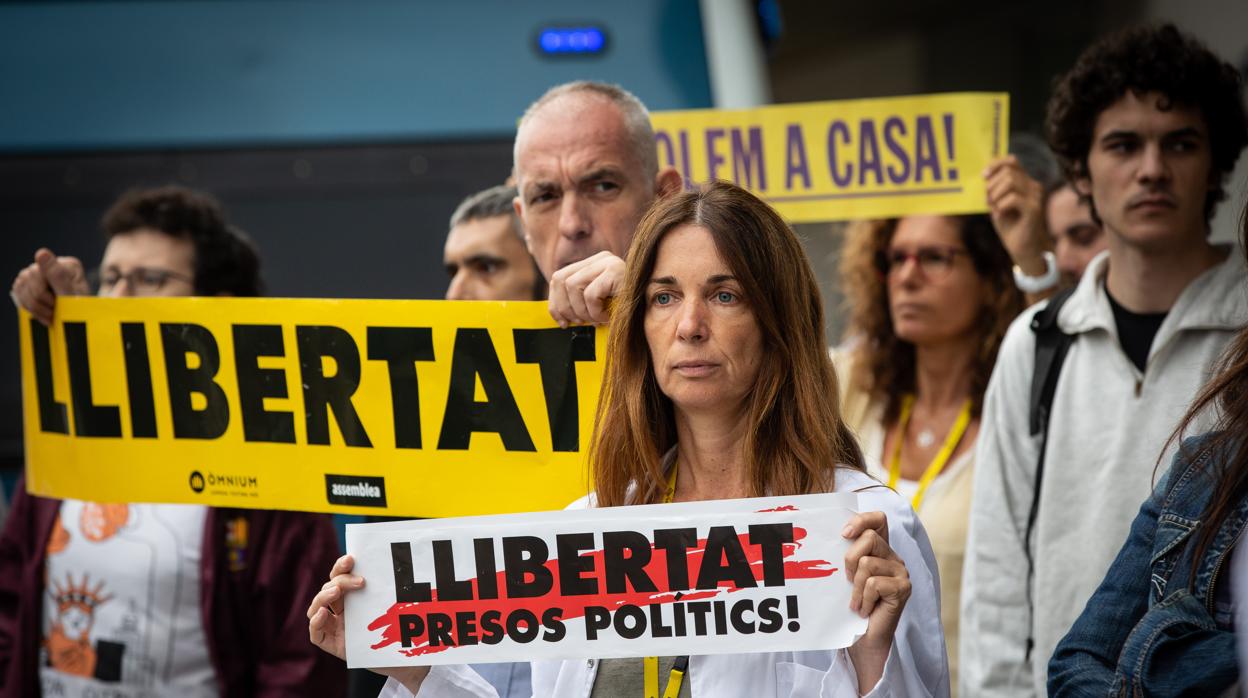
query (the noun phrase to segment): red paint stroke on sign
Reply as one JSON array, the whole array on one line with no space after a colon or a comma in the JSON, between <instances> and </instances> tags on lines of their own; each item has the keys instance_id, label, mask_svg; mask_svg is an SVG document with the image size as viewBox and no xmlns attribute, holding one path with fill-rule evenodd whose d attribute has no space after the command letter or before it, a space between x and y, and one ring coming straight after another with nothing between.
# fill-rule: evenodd
<instances>
[{"instance_id":1,"label":"red paint stroke on sign","mask_svg":"<svg viewBox=\"0 0 1248 698\"><path fill-rule=\"evenodd\" d=\"M505 617L512 612L525 608L540 619L544 610L560 606L565 612L559 617L564 621L585 616L585 607L600 606L613 611L624 605L647 606L712 598L740 590L732 581L723 581L717 589L696 589L685 591L606 593L562 597L556 558L552 558L543 565L553 574L554 584L550 593L536 598L505 598L506 576L501 570L497 575L496 587L503 598L448 601L438 601L436 588L431 602L396 603L366 627L371 631L381 630L381 639L370 647L375 650L400 642L400 615L443 613L454 619L457 612L473 612L479 617L490 611L497 611ZM792 560L808 532L804 528L794 527L794 543L783 544L784 574L786 580L830 577L839 570L826 560ZM760 583L763 579L762 547L749 543L747 532L737 535L755 578ZM427 627L425 632L412 637L412 648L399 650L405 656L418 656L453 649L454 645L429 646ZM686 552L686 560L690 581L697 578L707 542L704 538ZM644 569L651 580L668 580L666 554L654 554ZM594 558L593 571L602 586L603 550L595 550L579 556ZM456 628L452 625L449 632L456 633ZM479 588L474 577L474 588Z\"/></svg>"}]
</instances>

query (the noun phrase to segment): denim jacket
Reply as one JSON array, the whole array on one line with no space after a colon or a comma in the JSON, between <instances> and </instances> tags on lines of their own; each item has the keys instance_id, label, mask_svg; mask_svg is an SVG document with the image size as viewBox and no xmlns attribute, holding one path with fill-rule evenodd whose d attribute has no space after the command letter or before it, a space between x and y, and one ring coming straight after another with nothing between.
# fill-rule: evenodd
<instances>
[{"instance_id":1,"label":"denim jacket","mask_svg":"<svg viewBox=\"0 0 1248 698\"><path fill-rule=\"evenodd\" d=\"M1215 614L1216 591L1227 582L1231 554L1248 518L1248 498L1243 498L1222 524L1208 551L1199 560L1192 579L1192 566L1197 530L1226 459L1201 448L1199 437L1186 441L1177 453L1165 480L1144 503L1134 521L1127 540L1101 584L1070 631L1059 644L1049 664L1048 689L1051 696L1217 695L1236 683L1238 676L1232 614Z\"/></svg>"}]
</instances>

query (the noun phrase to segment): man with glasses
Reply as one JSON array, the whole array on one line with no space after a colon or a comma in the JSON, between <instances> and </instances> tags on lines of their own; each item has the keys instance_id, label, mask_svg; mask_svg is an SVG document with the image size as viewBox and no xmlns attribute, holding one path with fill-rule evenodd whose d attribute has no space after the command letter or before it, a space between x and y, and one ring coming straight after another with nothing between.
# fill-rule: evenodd
<instances>
[{"instance_id":1,"label":"man with glasses","mask_svg":"<svg viewBox=\"0 0 1248 698\"><path fill-rule=\"evenodd\" d=\"M257 296L263 292L259 257L252 243L244 234L228 225L218 203L204 194L177 186L131 191L119 199L105 215L101 224L108 243L97 273L98 291L100 296ZM81 261L73 257L57 256L45 248L36 252L34 262L19 273L12 287L13 300L45 324L50 323L56 295L87 295L91 289Z\"/></svg>"},{"instance_id":2,"label":"man with glasses","mask_svg":"<svg viewBox=\"0 0 1248 698\"><path fill-rule=\"evenodd\" d=\"M316 577L338 557L337 540L329 516L290 512L237 510L188 505L104 503L31 497L20 482L0 542L0 696L175 695L283 695L342 696L345 690L345 668L302 638L303 607L321 586ZM101 296L257 296L263 289L258 252L246 236L226 223L221 207L211 196L179 186L128 192L104 215L103 228L108 241L97 277ZM41 249L13 283L12 298L42 323L52 321L57 296L89 293L88 276L78 260Z\"/></svg>"}]
</instances>

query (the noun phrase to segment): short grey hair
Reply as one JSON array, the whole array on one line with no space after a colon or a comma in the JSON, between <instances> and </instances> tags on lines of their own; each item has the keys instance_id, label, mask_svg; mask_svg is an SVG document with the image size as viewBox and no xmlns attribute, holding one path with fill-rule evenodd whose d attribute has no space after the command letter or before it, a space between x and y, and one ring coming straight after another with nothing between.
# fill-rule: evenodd
<instances>
[{"instance_id":1,"label":"short grey hair","mask_svg":"<svg viewBox=\"0 0 1248 698\"><path fill-rule=\"evenodd\" d=\"M551 88L527 108L520 120L517 130L516 146L519 146L519 133L532 118L548 104L564 96L579 94L595 96L607 100L619 110L624 122L633 151L641 165L644 174L652 182L657 176L659 167L655 137L648 110L634 94L616 84L584 80L579 80L558 85ZM518 151L513 148L513 162Z\"/></svg>"},{"instance_id":2,"label":"short grey hair","mask_svg":"<svg viewBox=\"0 0 1248 698\"><path fill-rule=\"evenodd\" d=\"M453 228L462 223L506 215L510 218L513 231L523 240L524 236L521 224L515 213L513 202L518 193L514 186L500 185L478 192L467 197L457 206L450 219L449 227Z\"/></svg>"}]
</instances>

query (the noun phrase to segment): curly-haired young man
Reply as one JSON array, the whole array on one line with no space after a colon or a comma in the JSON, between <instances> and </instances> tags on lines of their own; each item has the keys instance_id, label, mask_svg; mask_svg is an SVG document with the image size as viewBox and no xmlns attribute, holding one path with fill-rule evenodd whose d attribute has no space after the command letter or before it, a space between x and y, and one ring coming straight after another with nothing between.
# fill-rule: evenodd
<instances>
[{"instance_id":1,"label":"curly-haired young man","mask_svg":"<svg viewBox=\"0 0 1248 698\"><path fill-rule=\"evenodd\" d=\"M104 503L30 496L21 480L0 539L0 698L40 696L342 696L347 688L344 668L303 639L304 606L321 584L320 572L337 557L338 543L328 515L221 508L182 504ZM221 205L208 194L176 186L128 191L105 214L102 227L108 241L99 269L98 289L101 296L257 296L263 291L259 254L249 239L227 223ZM89 293L87 276L80 261L41 249L13 283L12 298L41 322L51 322L58 296Z\"/></svg>"},{"instance_id":2,"label":"curly-haired young man","mask_svg":"<svg viewBox=\"0 0 1248 698\"><path fill-rule=\"evenodd\" d=\"M1108 250L1095 259L1056 316L1056 327L1072 339L1058 372L1046 429L1033 418L1032 382L1037 370L1037 334L1031 327L1042 305L1021 315L1007 333L983 408L962 601L961 694L977 696L1044 694L1049 657L1104 576L1141 502L1148 496L1163 444L1232 335L1248 318L1243 260L1208 240L1210 216L1225 193L1222 185L1248 139L1238 72L1173 25L1136 27L1108 37L1089 48L1056 86L1048 111L1048 138L1075 189L1089 201L1107 236Z\"/></svg>"}]
</instances>

